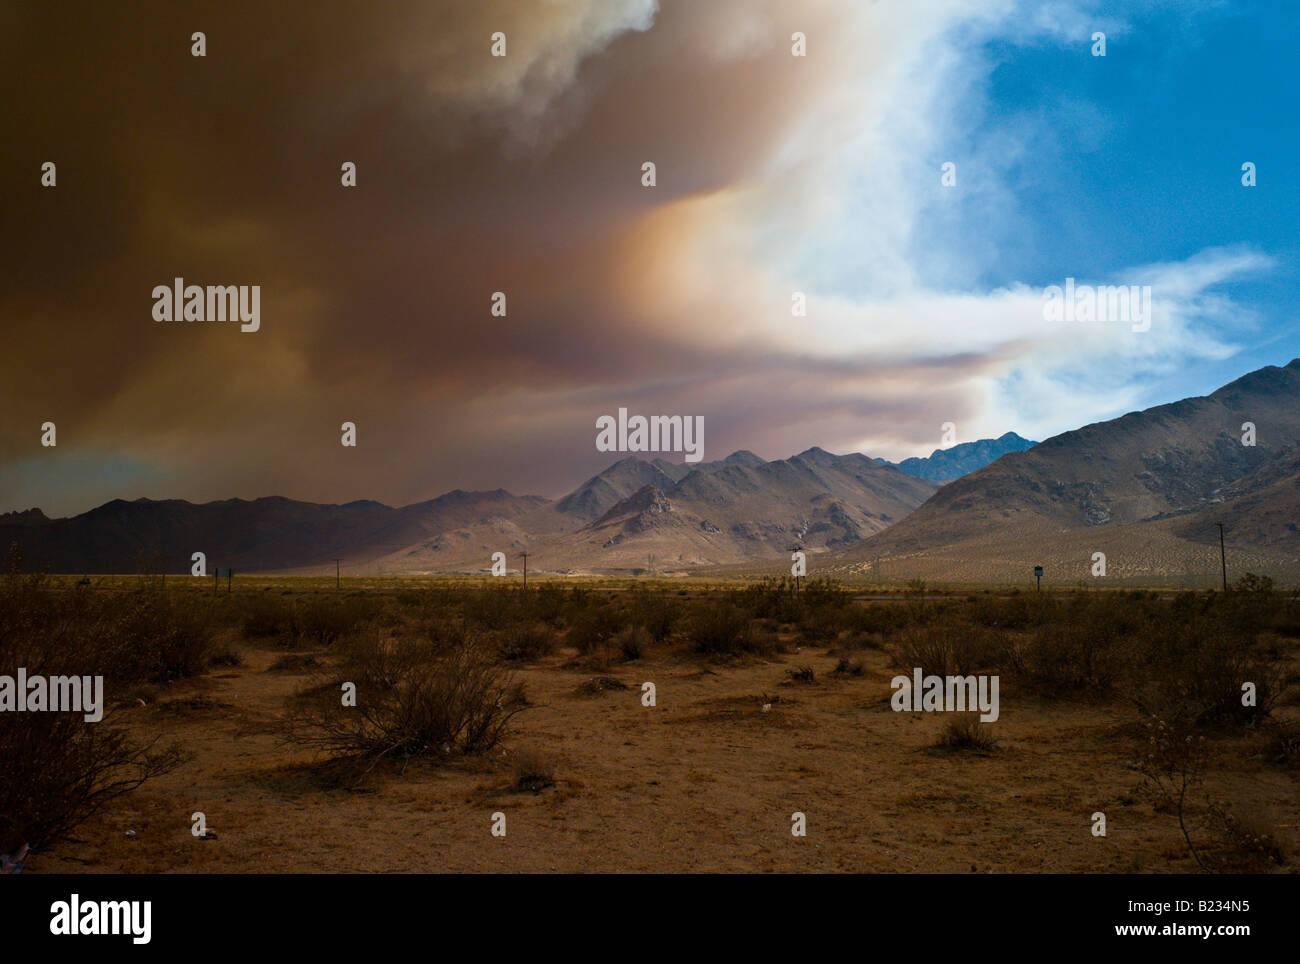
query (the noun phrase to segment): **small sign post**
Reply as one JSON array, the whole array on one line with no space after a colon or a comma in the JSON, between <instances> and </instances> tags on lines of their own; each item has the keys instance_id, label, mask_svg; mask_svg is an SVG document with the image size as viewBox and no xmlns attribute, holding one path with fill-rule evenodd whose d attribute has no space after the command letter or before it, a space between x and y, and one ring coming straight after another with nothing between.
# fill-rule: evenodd
<instances>
[{"instance_id":1,"label":"small sign post","mask_svg":"<svg viewBox=\"0 0 1300 964\"><path fill-rule=\"evenodd\" d=\"M1036 587L1037 591L1041 591L1041 580L1043 573L1043 566L1034 566L1034 573L1037 583Z\"/></svg>"}]
</instances>

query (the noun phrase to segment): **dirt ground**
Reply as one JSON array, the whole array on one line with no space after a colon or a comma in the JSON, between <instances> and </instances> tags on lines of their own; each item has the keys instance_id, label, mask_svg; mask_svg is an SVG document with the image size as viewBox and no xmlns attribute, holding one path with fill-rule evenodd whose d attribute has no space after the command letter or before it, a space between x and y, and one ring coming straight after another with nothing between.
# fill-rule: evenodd
<instances>
[{"instance_id":1,"label":"dirt ground","mask_svg":"<svg viewBox=\"0 0 1300 964\"><path fill-rule=\"evenodd\" d=\"M140 735L162 733L194 754L192 761L116 801L52 850L30 858L28 872L945 872L1195 872L1173 814L1154 812L1133 763L1136 714L1128 706L1045 701L1021 696L1004 680L996 748L987 754L933 747L948 713L894 713L889 705L891 669L884 651L863 651L864 676L833 676L836 658L817 647L769 659L714 660L667 651L604 670L578 664L575 650L563 651L518 670L533 706L518 716L504 746L489 757L378 768L356 789L332 784L310 755L278 741L275 724L308 673L269 669L285 651L242 644L243 665L175 684L117 711ZM1294 847L1299 808L1296 773L1271 765L1239 738L1212 748L1216 792L1269 817ZM555 785L539 792L516 791L512 757L530 749L554 766ZM629 688L585 692L582 684L599 675L617 679ZM201 811L215 839L200 840L191 833L191 814ZM790 683L787 669L812 666L814 682ZM657 706L642 706L641 683L655 683ZM795 811L806 814L806 837L790 833ZM1106 837L1091 833L1096 810L1106 813ZM495 812L506 814L506 836L490 833Z\"/></svg>"}]
</instances>

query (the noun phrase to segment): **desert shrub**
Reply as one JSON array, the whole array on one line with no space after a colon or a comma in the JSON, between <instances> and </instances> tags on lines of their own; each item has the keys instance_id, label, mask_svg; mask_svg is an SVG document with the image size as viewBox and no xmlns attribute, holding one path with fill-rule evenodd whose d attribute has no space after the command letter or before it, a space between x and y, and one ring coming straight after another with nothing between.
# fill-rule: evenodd
<instances>
[{"instance_id":1,"label":"desert shrub","mask_svg":"<svg viewBox=\"0 0 1300 964\"><path fill-rule=\"evenodd\" d=\"M812 609L823 608L842 609L849 605L852 599L852 592L832 579L821 577L808 580L798 594L805 607Z\"/></svg>"},{"instance_id":2,"label":"desert shrub","mask_svg":"<svg viewBox=\"0 0 1300 964\"><path fill-rule=\"evenodd\" d=\"M1147 715L1143 721L1146 740L1138 763L1144 776L1143 791L1150 795L1157 811L1174 815L1190 856L1204 872L1258 872L1286 863L1286 852L1274 828L1261 814L1240 810L1212 799L1204 784L1208 757L1206 739L1198 730L1203 726L1185 704L1169 716Z\"/></svg>"},{"instance_id":3,"label":"desert shrub","mask_svg":"<svg viewBox=\"0 0 1300 964\"><path fill-rule=\"evenodd\" d=\"M906 607L894 604L867 603L858 605L850 605L845 608L843 615L843 625L853 634L884 637L894 635L906 628L917 624L912 613Z\"/></svg>"},{"instance_id":4,"label":"desert shrub","mask_svg":"<svg viewBox=\"0 0 1300 964\"><path fill-rule=\"evenodd\" d=\"M152 587L101 599L81 590L66 592L52 589L41 575L19 575L16 564L0 581L0 671L10 675L23 667L30 676L105 676L104 701L110 701L112 688L186 670L202 662L203 646L167 627L173 611ZM87 723L82 712L61 712L8 713L0 728L0 759L4 765L0 784L0 852L11 852L25 843L37 850L60 838L117 797L184 762L178 749L138 742L106 717Z\"/></svg>"},{"instance_id":5,"label":"desert shrub","mask_svg":"<svg viewBox=\"0 0 1300 964\"><path fill-rule=\"evenodd\" d=\"M213 657L215 633L210 600L192 595L164 593L159 581L141 583L140 587L117 593L97 593L87 588L55 589L40 575L22 575L15 572L5 577L0 594L0 635L10 667L32 666L34 660L58 654L83 674L101 675L113 683L166 682L204 671Z\"/></svg>"},{"instance_id":6,"label":"desert shrub","mask_svg":"<svg viewBox=\"0 0 1300 964\"><path fill-rule=\"evenodd\" d=\"M304 673L318 671L323 664L316 656L308 654L294 654L290 653L278 658L267 668L267 672L283 672Z\"/></svg>"},{"instance_id":7,"label":"desert shrub","mask_svg":"<svg viewBox=\"0 0 1300 964\"><path fill-rule=\"evenodd\" d=\"M689 615L686 634L694 650L703 653L728 655L743 652L753 652L767 648L767 638L759 639L753 629L749 613L728 600L717 598L710 598L698 602Z\"/></svg>"},{"instance_id":8,"label":"desert shrub","mask_svg":"<svg viewBox=\"0 0 1300 964\"><path fill-rule=\"evenodd\" d=\"M996 740L992 737L988 728L981 723L977 713L957 714L945 723L935 744L936 747L954 750L967 750L982 753L990 752L996 748Z\"/></svg>"},{"instance_id":9,"label":"desert shrub","mask_svg":"<svg viewBox=\"0 0 1300 964\"><path fill-rule=\"evenodd\" d=\"M1143 713L1160 717L1187 717L1197 725L1254 724L1267 717L1282 687L1278 660L1236 629L1222 611L1202 619L1180 624L1172 622L1149 628L1148 637L1134 650L1131 665L1125 670L1128 694ZM1255 684L1255 706L1243 706L1243 684L1249 682Z\"/></svg>"},{"instance_id":10,"label":"desert shrub","mask_svg":"<svg viewBox=\"0 0 1300 964\"><path fill-rule=\"evenodd\" d=\"M770 619L783 623L796 623L804 613L805 608L792 577L767 577L732 594L733 603L748 612L754 618Z\"/></svg>"},{"instance_id":11,"label":"desert shrub","mask_svg":"<svg viewBox=\"0 0 1300 964\"><path fill-rule=\"evenodd\" d=\"M569 588L564 600L563 609L566 620L570 620L579 613L595 603L596 597L590 589L581 585L575 584Z\"/></svg>"},{"instance_id":12,"label":"desert shrub","mask_svg":"<svg viewBox=\"0 0 1300 964\"><path fill-rule=\"evenodd\" d=\"M618 649L623 659L627 661L639 660L649 649L653 640L651 634L643 627L639 625L631 625L625 627L614 636L613 643Z\"/></svg>"},{"instance_id":13,"label":"desert shrub","mask_svg":"<svg viewBox=\"0 0 1300 964\"><path fill-rule=\"evenodd\" d=\"M1266 759L1277 765L1293 769L1300 768L1300 726L1291 721L1275 721L1262 734L1264 755Z\"/></svg>"},{"instance_id":14,"label":"desert shrub","mask_svg":"<svg viewBox=\"0 0 1300 964\"><path fill-rule=\"evenodd\" d=\"M114 678L163 682L194 675L207 669L214 650L214 637L206 600L146 591L135 591L119 599L107 594L97 601L99 620L89 632L98 653L111 656L105 674Z\"/></svg>"},{"instance_id":15,"label":"desert shrub","mask_svg":"<svg viewBox=\"0 0 1300 964\"><path fill-rule=\"evenodd\" d=\"M1088 621L1048 623L1037 627L1024 643L1016 648L1015 667L1021 678L1041 689L1058 695L1068 692L1106 693L1123 668L1118 653L1119 639L1107 624Z\"/></svg>"},{"instance_id":16,"label":"desert shrub","mask_svg":"<svg viewBox=\"0 0 1300 964\"><path fill-rule=\"evenodd\" d=\"M1005 672L1014 664L1013 650L1007 636L1001 632L945 616L929 624L911 627L900 632L892 645L895 665L908 670L919 667L928 675L966 675L982 671Z\"/></svg>"},{"instance_id":17,"label":"desert shrub","mask_svg":"<svg viewBox=\"0 0 1300 964\"><path fill-rule=\"evenodd\" d=\"M495 587L484 589L466 589L461 600L461 610L466 621L483 628L493 630L500 630L519 619L520 599L523 589L516 589L506 586Z\"/></svg>"},{"instance_id":18,"label":"desert shrub","mask_svg":"<svg viewBox=\"0 0 1300 964\"><path fill-rule=\"evenodd\" d=\"M1210 842L1204 855L1209 866L1217 872L1238 873L1263 872L1287 864L1287 852L1272 822L1258 811L1238 809L1223 803L1211 803L1207 809L1206 822Z\"/></svg>"},{"instance_id":19,"label":"desert shrub","mask_svg":"<svg viewBox=\"0 0 1300 964\"><path fill-rule=\"evenodd\" d=\"M632 597L630 615L633 621L645 629L656 644L662 644L670 638L677 625L679 613L679 605L662 595L639 589Z\"/></svg>"},{"instance_id":20,"label":"desert shrub","mask_svg":"<svg viewBox=\"0 0 1300 964\"><path fill-rule=\"evenodd\" d=\"M357 631L362 625L377 618L380 609L376 602L363 596L314 595L301 600L296 617L296 629L299 636L319 646L329 646L343 636Z\"/></svg>"},{"instance_id":21,"label":"desert shrub","mask_svg":"<svg viewBox=\"0 0 1300 964\"><path fill-rule=\"evenodd\" d=\"M244 660L241 652L227 639L214 644L210 653L208 665L212 667L222 667L231 668L243 665Z\"/></svg>"},{"instance_id":22,"label":"desert shrub","mask_svg":"<svg viewBox=\"0 0 1300 964\"><path fill-rule=\"evenodd\" d=\"M804 638L813 641L825 641L837 639L846 622L843 608L828 606L810 606L805 609L797 624L799 631Z\"/></svg>"},{"instance_id":23,"label":"desert shrub","mask_svg":"<svg viewBox=\"0 0 1300 964\"><path fill-rule=\"evenodd\" d=\"M774 623L797 625L804 636L810 639L832 639L850 624L848 610L852 594L833 581L825 578L808 579L798 590L792 577L770 577L731 595L731 602L755 619L769 620Z\"/></svg>"},{"instance_id":24,"label":"desert shrub","mask_svg":"<svg viewBox=\"0 0 1300 964\"><path fill-rule=\"evenodd\" d=\"M555 784L555 767L548 758L537 749L529 747L522 749L516 753L513 763L514 782L513 786L516 791L537 793Z\"/></svg>"},{"instance_id":25,"label":"desert shrub","mask_svg":"<svg viewBox=\"0 0 1300 964\"><path fill-rule=\"evenodd\" d=\"M865 666L859 661L842 655L838 660L836 665L832 671L832 675L839 676L847 676L860 677L865 674Z\"/></svg>"},{"instance_id":26,"label":"desert shrub","mask_svg":"<svg viewBox=\"0 0 1300 964\"><path fill-rule=\"evenodd\" d=\"M807 665L803 665L786 671L789 682L797 684L811 684L815 682L815 673L813 667Z\"/></svg>"},{"instance_id":27,"label":"desert shrub","mask_svg":"<svg viewBox=\"0 0 1300 964\"><path fill-rule=\"evenodd\" d=\"M523 661L535 659L553 653L556 647L556 632L544 622L518 622L508 625L497 634L498 650L503 659Z\"/></svg>"},{"instance_id":28,"label":"desert shrub","mask_svg":"<svg viewBox=\"0 0 1300 964\"><path fill-rule=\"evenodd\" d=\"M37 851L64 836L113 800L185 761L179 749L135 741L126 731L106 721L87 723L79 713L17 713L0 728L0 759L5 760L5 777L0 782L0 852L10 853L25 842Z\"/></svg>"},{"instance_id":29,"label":"desert shrub","mask_svg":"<svg viewBox=\"0 0 1300 964\"><path fill-rule=\"evenodd\" d=\"M1226 615L1239 630L1250 635L1258 634L1277 620L1283 611L1283 601L1280 593L1276 592L1271 578L1246 572L1232 587L1232 591L1227 594L1216 594L1214 598Z\"/></svg>"},{"instance_id":30,"label":"desert shrub","mask_svg":"<svg viewBox=\"0 0 1300 964\"><path fill-rule=\"evenodd\" d=\"M1042 625L1055 615L1056 604L1052 597L1037 593L1015 593L1005 597L991 596L976 597L973 602L967 602L963 608L964 615L973 623L988 628L1004 630L1025 630Z\"/></svg>"},{"instance_id":31,"label":"desert shrub","mask_svg":"<svg viewBox=\"0 0 1300 964\"><path fill-rule=\"evenodd\" d=\"M316 685L305 691L295 713L285 720L285 739L321 751L334 760L347 760L370 767L384 758L408 758L482 753L497 747L513 717L527 705L522 691L482 644L467 638L453 648L424 659L415 656L398 641L380 634L365 634L352 644L347 661L330 685ZM342 706L340 685L358 675L356 706Z\"/></svg>"},{"instance_id":32,"label":"desert shrub","mask_svg":"<svg viewBox=\"0 0 1300 964\"><path fill-rule=\"evenodd\" d=\"M910 627L899 634L894 644L897 665L905 669L920 668L928 675L948 676L960 674L959 640L949 627L926 627Z\"/></svg>"},{"instance_id":33,"label":"desert shrub","mask_svg":"<svg viewBox=\"0 0 1300 964\"><path fill-rule=\"evenodd\" d=\"M435 660L441 655L465 643L465 633L455 633L446 638L406 634L389 627L367 626L359 632L340 641L336 648L335 667L340 681L350 681L362 686L390 689L398 685L407 674Z\"/></svg>"},{"instance_id":34,"label":"desert shrub","mask_svg":"<svg viewBox=\"0 0 1300 964\"><path fill-rule=\"evenodd\" d=\"M1233 584L1233 590L1240 593L1273 595L1274 589L1274 582L1269 576L1261 576L1248 572Z\"/></svg>"},{"instance_id":35,"label":"desert shrub","mask_svg":"<svg viewBox=\"0 0 1300 964\"><path fill-rule=\"evenodd\" d=\"M241 599L243 635L249 639L274 639L285 645L295 645L299 634L298 611L292 601L282 596L277 597L267 594L248 594Z\"/></svg>"},{"instance_id":36,"label":"desert shrub","mask_svg":"<svg viewBox=\"0 0 1300 964\"><path fill-rule=\"evenodd\" d=\"M858 651L866 649L878 650L884 648L884 636L879 633L871 633L854 631L838 640L835 645L834 651Z\"/></svg>"},{"instance_id":37,"label":"desert shrub","mask_svg":"<svg viewBox=\"0 0 1300 964\"><path fill-rule=\"evenodd\" d=\"M623 621L619 612L610 605L603 603L585 607L572 613L566 638L567 644L576 648L584 655L590 654L598 648L611 646L614 637L622 627Z\"/></svg>"},{"instance_id":38,"label":"desert shrub","mask_svg":"<svg viewBox=\"0 0 1300 964\"><path fill-rule=\"evenodd\" d=\"M565 609L565 594L562 586L552 583L543 583L536 591L528 594L529 605L528 614L531 619L540 621L553 628L558 628L562 621Z\"/></svg>"}]
</instances>

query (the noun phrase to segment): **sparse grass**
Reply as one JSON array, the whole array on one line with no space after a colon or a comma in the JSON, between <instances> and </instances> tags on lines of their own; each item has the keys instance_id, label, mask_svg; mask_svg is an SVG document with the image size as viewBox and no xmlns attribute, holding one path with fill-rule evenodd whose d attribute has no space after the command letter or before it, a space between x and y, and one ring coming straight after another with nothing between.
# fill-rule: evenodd
<instances>
[{"instance_id":1,"label":"sparse grass","mask_svg":"<svg viewBox=\"0 0 1300 964\"><path fill-rule=\"evenodd\" d=\"M1288 855L1273 821L1258 811L1238 810L1223 804L1213 804L1208 809L1208 821L1213 842L1207 856L1210 864L1217 872L1256 873L1287 865Z\"/></svg>"},{"instance_id":2,"label":"sparse grass","mask_svg":"<svg viewBox=\"0 0 1300 964\"><path fill-rule=\"evenodd\" d=\"M555 785L555 766L539 749L527 747L518 751L515 755L513 763L514 782L513 787L516 791L537 793Z\"/></svg>"},{"instance_id":3,"label":"sparse grass","mask_svg":"<svg viewBox=\"0 0 1300 964\"><path fill-rule=\"evenodd\" d=\"M790 682L796 684L811 684L815 682L815 673L812 666L805 665L787 670L787 676Z\"/></svg>"},{"instance_id":4,"label":"sparse grass","mask_svg":"<svg viewBox=\"0 0 1300 964\"><path fill-rule=\"evenodd\" d=\"M993 738L987 725L980 722L978 714L971 713L956 715L945 723L936 742L935 747L949 750L966 751L984 754L993 752L997 746L997 741Z\"/></svg>"},{"instance_id":5,"label":"sparse grass","mask_svg":"<svg viewBox=\"0 0 1300 964\"><path fill-rule=\"evenodd\" d=\"M865 673L865 666L861 661L845 656L841 656L838 660L836 665L832 671L832 675L842 677L846 676L857 677L862 677Z\"/></svg>"}]
</instances>

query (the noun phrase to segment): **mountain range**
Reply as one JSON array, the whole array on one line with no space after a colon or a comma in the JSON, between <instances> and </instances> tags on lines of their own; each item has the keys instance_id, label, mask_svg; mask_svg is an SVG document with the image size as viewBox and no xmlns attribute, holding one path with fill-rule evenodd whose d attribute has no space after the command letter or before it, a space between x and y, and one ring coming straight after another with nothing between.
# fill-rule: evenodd
<instances>
[{"instance_id":1,"label":"mountain range","mask_svg":"<svg viewBox=\"0 0 1300 964\"><path fill-rule=\"evenodd\" d=\"M1008 432L997 438L957 444L945 449L936 449L931 456L924 458L909 458L892 464L907 474L937 482L944 482L961 477L995 461L1003 455L1031 448L1038 443L1023 438L1014 432Z\"/></svg>"},{"instance_id":2,"label":"mountain range","mask_svg":"<svg viewBox=\"0 0 1300 964\"><path fill-rule=\"evenodd\" d=\"M716 570L781 571L796 547L807 551L811 574L966 582L1017 582L1041 564L1050 580L1074 582L1095 578L1097 552L1104 555L1109 579L1202 583L1218 576L1219 522L1234 566L1300 579L1300 358L1283 367L1263 367L1211 393L1084 426L1035 444L1012 432L894 464L858 454L835 455L815 447L786 459L767 461L743 449L720 461L694 464L623 457L558 500L494 491L456 491L399 509L369 500L327 506L275 497L194 504L179 500L115 500L72 518L49 519L38 508L0 515L0 541L19 544L24 568L68 572L190 571L192 552L204 551L209 570L332 572L337 558L349 573L483 572L496 551L516 570L528 551L530 568L559 573L678 573Z\"/></svg>"},{"instance_id":3,"label":"mountain range","mask_svg":"<svg viewBox=\"0 0 1300 964\"><path fill-rule=\"evenodd\" d=\"M1057 580L1092 580L1093 553L1105 554L1109 579L1174 579L1187 584L1219 581L1219 522L1238 571L1274 572L1295 580L1300 572L1300 358L1281 367L1271 366L1252 372L1209 394L1147 409L1054 436L1023 452L1013 453L943 486L921 508L887 532L866 540L835 563L836 572L871 572L882 558L881 576L973 581L1023 579L1038 564Z\"/></svg>"}]
</instances>

